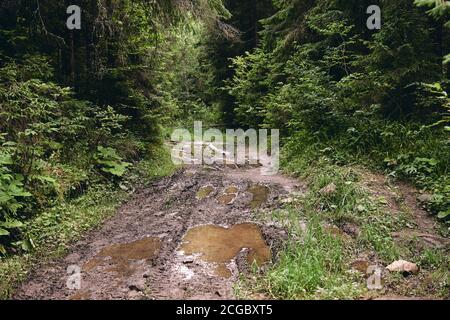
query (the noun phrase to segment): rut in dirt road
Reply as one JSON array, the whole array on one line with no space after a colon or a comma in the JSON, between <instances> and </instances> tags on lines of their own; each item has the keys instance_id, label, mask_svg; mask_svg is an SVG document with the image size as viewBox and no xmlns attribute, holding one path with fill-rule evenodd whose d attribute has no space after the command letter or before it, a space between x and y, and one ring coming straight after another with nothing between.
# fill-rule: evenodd
<instances>
[{"instance_id":1,"label":"rut in dirt road","mask_svg":"<svg viewBox=\"0 0 450 320\"><path fill-rule=\"evenodd\" d=\"M196 167L180 170L171 177L162 180L136 194L133 200L122 206L116 215L104 224L100 230L94 231L72 246L65 258L33 271L28 280L16 292L14 299L234 299L233 286L239 274L248 272L253 263L263 269L271 263L287 235L284 230L274 225L262 225L257 223L254 217L255 210L274 209L291 193L304 191L303 186L296 180L281 176L262 176L259 168L212 170ZM81 288L75 290L68 287L71 278L67 273L68 266L78 266L81 271Z\"/></svg>"}]
</instances>

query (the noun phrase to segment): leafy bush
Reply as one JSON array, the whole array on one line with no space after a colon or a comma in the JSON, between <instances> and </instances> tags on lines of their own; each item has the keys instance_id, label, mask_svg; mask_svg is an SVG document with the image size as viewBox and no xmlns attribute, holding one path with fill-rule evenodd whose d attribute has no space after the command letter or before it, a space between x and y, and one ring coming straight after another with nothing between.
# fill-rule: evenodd
<instances>
[{"instance_id":1,"label":"leafy bush","mask_svg":"<svg viewBox=\"0 0 450 320\"><path fill-rule=\"evenodd\" d=\"M0 153L0 204L1 212L3 217L13 216L22 206L20 203L20 198L25 197L30 197L31 195L29 192L25 191L23 182L24 178L21 174L15 174L7 167L13 164L12 157L8 154Z\"/></svg>"},{"instance_id":2,"label":"leafy bush","mask_svg":"<svg viewBox=\"0 0 450 320\"><path fill-rule=\"evenodd\" d=\"M124 162L123 163L122 158L118 155L115 149L109 147L105 148L106 147L99 146L97 150L96 158L96 162L100 165L102 171L116 177L122 177L125 172L127 167L131 165L130 163Z\"/></svg>"},{"instance_id":3,"label":"leafy bush","mask_svg":"<svg viewBox=\"0 0 450 320\"><path fill-rule=\"evenodd\" d=\"M75 98L71 91L47 80L54 73L44 57L25 58L26 66L15 62L6 63L0 70L0 145L0 234L1 253L6 253L6 248L14 246L26 250L33 248L32 239L21 239L22 222L36 215L42 210L55 205L67 196L74 196L86 189L89 176L95 181L96 172L90 169L96 164L100 166L101 171L112 176L122 176L129 165L111 147L97 147L111 145L125 139L126 135L124 124L129 118L118 113L110 106L103 107ZM98 154L92 157L93 150L97 150Z\"/></svg>"},{"instance_id":4,"label":"leafy bush","mask_svg":"<svg viewBox=\"0 0 450 320\"><path fill-rule=\"evenodd\" d=\"M438 28L423 11L408 0L391 2L383 1L383 28L377 32L369 32L356 13L368 6L368 2L323 0L308 3L293 0L278 4L280 11L269 19L262 21L265 28L260 46L252 52L233 59L234 76L225 88L236 100L235 113L241 126L262 126L281 129L284 137L285 163L291 167L299 168L291 163L306 162L302 154L308 152L312 160L324 156L338 164L362 163L378 170L384 170L394 177L414 182L419 187L435 194L429 209L442 217L447 216L449 208L448 197L448 161L450 157L448 133L448 113L450 100L446 91L448 80L441 65L442 51L439 42L445 39L434 41L433 35ZM434 1L418 1L422 4L432 6ZM448 6L441 7L435 13L447 10Z\"/></svg>"},{"instance_id":5,"label":"leafy bush","mask_svg":"<svg viewBox=\"0 0 450 320\"><path fill-rule=\"evenodd\" d=\"M22 222L16 219L17 217L17 211L23 207L22 202L21 202L23 198L32 196L33 195L25 190L23 181L24 177L19 174L14 174L8 166L13 165L12 157L2 149L0 149L0 254L6 254L6 249L3 244L7 243L4 237L9 237L12 231L14 231L23 226ZM3 142L2 148L5 144Z\"/></svg>"}]
</instances>

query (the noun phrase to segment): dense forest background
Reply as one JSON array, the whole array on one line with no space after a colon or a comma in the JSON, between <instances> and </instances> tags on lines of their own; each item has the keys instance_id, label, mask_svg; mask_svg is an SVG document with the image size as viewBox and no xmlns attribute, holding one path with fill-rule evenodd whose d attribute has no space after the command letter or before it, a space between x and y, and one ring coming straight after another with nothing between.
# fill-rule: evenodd
<instances>
[{"instance_id":1,"label":"dense forest background","mask_svg":"<svg viewBox=\"0 0 450 320\"><path fill-rule=\"evenodd\" d=\"M0 9L0 256L30 251L41 243L54 241L43 236L43 228L68 217L58 217L53 208L64 206L90 193L90 207L97 205L100 190L127 190L153 168L152 163L164 162L161 145L172 128L179 126L191 127L194 120L201 120L212 126L254 128L278 128L282 131L283 161L285 171L300 174L308 166L324 160L337 164L359 164L385 172L395 178L408 180L429 194L428 209L444 220L450 215L449 148L450 100L448 96L450 39L449 26L450 4L446 1L422 0L257 0L158 0L154 1L110 0L21 0L13 1L1 0ZM68 30L66 8L73 3L82 7L82 30ZM366 7L376 4L382 8L382 26L380 30L368 30Z\"/></svg>"}]
</instances>

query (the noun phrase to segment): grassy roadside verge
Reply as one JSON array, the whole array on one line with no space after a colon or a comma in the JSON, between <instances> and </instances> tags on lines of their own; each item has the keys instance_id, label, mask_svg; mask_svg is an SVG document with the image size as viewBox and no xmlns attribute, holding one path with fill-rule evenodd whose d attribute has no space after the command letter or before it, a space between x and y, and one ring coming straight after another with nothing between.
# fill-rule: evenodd
<instances>
[{"instance_id":1,"label":"grassy roadside verge","mask_svg":"<svg viewBox=\"0 0 450 320\"><path fill-rule=\"evenodd\" d=\"M85 233L98 227L109 217L113 215L118 207L132 195L123 186L124 184L134 186L147 184L153 180L169 175L174 172L175 168L171 160L169 152L163 147L157 147L153 149L152 155L135 165L130 171L121 187L116 184L106 182L102 184L92 186L85 194L78 198L70 201L66 201L44 212L28 222L24 229L26 235L31 237L34 241L35 248L30 253L19 255L13 255L0 259L0 299L6 299L11 295L15 285L24 280L31 268L38 264L62 256L72 242L77 240Z\"/></svg>"},{"instance_id":2,"label":"grassy roadside verge","mask_svg":"<svg viewBox=\"0 0 450 320\"><path fill-rule=\"evenodd\" d=\"M293 197L289 202L273 212L259 213L259 219L276 222L288 230L289 240L283 250L279 253L275 263L264 275L256 274L249 280L244 280L238 285L241 295L249 297L261 294L265 297L273 299L352 299L371 298L386 295L398 295L441 298L447 298L450 286L449 259L448 248L429 248L420 243L419 239L399 240L392 235L408 230L420 231L398 191L387 182L383 187L392 195L392 199L375 194L366 185L368 178L365 174L365 170L357 167L336 165L325 159L313 160L299 157L296 161L285 162L285 168L288 173L296 173L308 183L309 189L306 194ZM406 277L400 274L384 272L384 268L399 258L416 263L420 269L419 274ZM366 273L368 266L376 266L383 270L382 280L383 290L367 290L367 280L370 275ZM396 201L400 209L393 212L389 201ZM441 236L448 237L448 232L442 223Z\"/></svg>"}]
</instances>

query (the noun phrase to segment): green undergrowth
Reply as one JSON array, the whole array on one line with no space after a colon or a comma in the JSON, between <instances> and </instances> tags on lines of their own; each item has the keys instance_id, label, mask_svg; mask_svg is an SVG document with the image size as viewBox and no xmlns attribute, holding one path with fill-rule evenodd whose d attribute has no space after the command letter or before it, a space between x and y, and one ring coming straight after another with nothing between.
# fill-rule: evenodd
<instances>
[{"instance_id":1,"label":"green undergrowth","mask_svg":"<svg viewBox=\"0 0 450 320\"><path fill-rule=\"evenodd\" d=\"M307 166L312 162L323 160L342 166L351 165L363 166L372 170L382 172L394 180L402 180L413 184L422 191L431 195L426 204L428 211L437 215L440 220L450 222L448 215L450 208L450 184L448 172L448 160L450 156L448 145L448 134L441 130L410 124L402 124L375 122L372 128L366 125L337 137L324 141L311 136L305 132L300 132L286 140L284 151L285 170L295 174L302 174ZM308 156L298 156L304 154Z\"/></svg>"},{"instance_id":2,"label":"green undergrowth","mask_svg":"<svg viewBox=\"0 0 450 320\"><path fill-rule=\"evenodd\" d=\"M371 295L381 294L385 291L368 291L366 283L367 279L365 275L351 268L351 263L361 256L370 257L369 265L386 266L396 260L403 259L416 262L424 271L420 277L421 285L417 285L417 294L445 297L445 291L449 287L448 256L443 249L430 249L422 250L410 243L404 243L393 238L392 234L411 226L412 222L407 209L393 214L384 198L374 196L363 184L365 178L357 168L350 166L339 166L324 158L313 161L309 158L298 157L285 163L286 171L300 175L308 184L308 191L303 195L296 196L281 208L271 212L258 212L257 217L267 222L274 221L287 229L289 238L282 250L277 254L274 265L264 274L255 273L250 280L242 280L237 287L245 292L260 293L274 299L356 299ZM404 277L392 274L385 277L385 286L406 286ZM356 234L350 235L341 231L351 225ZM436 277L435 282L428 282L423 279ZM425 283L432 283L436 286L432 289ZM405 289L404 295L412 294ZM327 192L331 185L332 192Z\"/></svg>"},{"instance_id":3,"label":"green undergrowth","mask_svg":"<svg viewBox=\"0 0 450 320\"><path fill-rule=\"evenodd\" d=\"M24 238L32 239L32 250L8 254L0 259L0 299L6 299L12 294L15 286L25 279L31 268L61 256L66 253L69 246L87 232L100 226L105 220L113 215L120 204L129 199L136 186L144 186L154 180L169 175L174 172L175 168L170 159L170 155L166 149L153 145L151 155L146 159L134 165L120 183L108 181L91 186L86 193L75 199L63 201L59 204L41 213L34 218L26 222L23 228Z\"/></svg>"}]
</instances>

